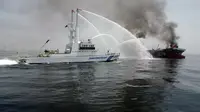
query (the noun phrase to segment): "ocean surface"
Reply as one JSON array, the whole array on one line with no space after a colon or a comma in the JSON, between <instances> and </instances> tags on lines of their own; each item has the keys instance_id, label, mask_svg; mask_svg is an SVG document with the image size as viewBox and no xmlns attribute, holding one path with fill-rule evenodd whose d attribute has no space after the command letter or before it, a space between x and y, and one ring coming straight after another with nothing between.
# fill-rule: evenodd
<instances>
[{"instance_id":1,"label":"ocean surface","mask_svg":"<svg viewBox=\"0 0 200 112\"><path fill-rule=\"evenodd\" d=\"M199 56L187 56L185 60L166 60L162 59L144 60L139 60L135 59L129 60L125 59L109 63L104 62L98 63L84 63L62 64L27 65L21 65L15 64L5 65L9 60L4 58L7 56L12 54L3 54L1 51L0 58L0 112L200 112L200 60Z\"/></svg>"}]
</instances>

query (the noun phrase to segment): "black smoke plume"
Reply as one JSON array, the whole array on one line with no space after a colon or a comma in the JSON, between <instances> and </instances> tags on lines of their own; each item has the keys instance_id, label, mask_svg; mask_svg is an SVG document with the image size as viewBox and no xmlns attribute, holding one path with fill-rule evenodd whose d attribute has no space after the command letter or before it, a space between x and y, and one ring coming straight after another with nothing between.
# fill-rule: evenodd
<instances>
[{"instance_id":1,"label":"black smoke plume","mask_svg":"<svg viewBox=\"0 0 200 112\"><path fill-rule=\"evenodd\" d=\"M178 39L179 37L176 36L175 29L177 26L177 24L173 22L167 22L167 17L165 13L165 9L166 5L167 4L165 0L118 0L116 9L118 13L117 18L122 21L125 27L133 33L137 35L138 38L143 38L154 37L165 42L166 42L167 45L172 43Z\"/></svg>"}]
</instances>

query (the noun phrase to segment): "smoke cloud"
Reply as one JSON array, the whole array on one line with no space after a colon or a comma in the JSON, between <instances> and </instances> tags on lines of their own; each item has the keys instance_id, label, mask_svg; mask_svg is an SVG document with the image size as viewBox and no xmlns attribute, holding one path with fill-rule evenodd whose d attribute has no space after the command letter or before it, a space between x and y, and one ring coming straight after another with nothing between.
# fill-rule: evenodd
<instances>
[{"instance_id":1,"label":"smoke cloud","mask_svg":"<svg viewBox=\"0 0 200 112\"><path fill-rule=\"evenodd\" d=\"M129 0L121 1L123 0L118 0L116 9L118 13L117 18L122 21L125 27L140 38L153 37L163 41L166 42L167 45L174 41L176 41L179 37L176 36L175 29L177 26L177 24L173 22L169 22L167 21L167 17L165 13L166 1L164 0Z\"/></svg>"},{"instance_id":2,"label":"smoke cloud","mask_svg":"<svg viewBox=\"0 0 200 112\"><path fill-rule=\"evenodd\" d=\"M4 16L0 16L0 34L1 48L26 49L26 47L30 48L37 49L50 37L54 39L54 43L50 46L55 46L61 48L66 45L66 41L67 31L64 27L67 23L69 13L71 9L80 8L94 12L104 16L119 23L126 28L135 34L139 32L143 32L147 38L149 35L164 41L167 43L170 43L175 35L175 26L178 27L173 23L168 23L167 18L165 14L165 10L166 2L165 0L0 0L0 14Z\"/></svg>"}]
</instances>

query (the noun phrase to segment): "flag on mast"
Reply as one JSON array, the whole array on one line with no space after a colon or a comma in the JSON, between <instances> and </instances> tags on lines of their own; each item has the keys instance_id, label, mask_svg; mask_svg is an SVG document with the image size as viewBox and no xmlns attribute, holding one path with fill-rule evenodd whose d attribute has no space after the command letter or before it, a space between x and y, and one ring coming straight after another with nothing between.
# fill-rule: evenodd
<instances>
[{"instance_id":1,"label":"flag on mast","mask_svg":"<svg viewBox=\"0 0 200 112\"><path fill-rule=\"evenodd\" d=\"M51 40L48 39L45 44L46 44Z\"/></svg>"},{"instance_id":2,"label":"flag on mast","mask_svg":"<svg viewBox=\"0 0 200 112\"><path fill-rule=\"evenodd\" d=\"M50 40L49 38L41 48L43 48Z\"/></svg>"}]
</instances>

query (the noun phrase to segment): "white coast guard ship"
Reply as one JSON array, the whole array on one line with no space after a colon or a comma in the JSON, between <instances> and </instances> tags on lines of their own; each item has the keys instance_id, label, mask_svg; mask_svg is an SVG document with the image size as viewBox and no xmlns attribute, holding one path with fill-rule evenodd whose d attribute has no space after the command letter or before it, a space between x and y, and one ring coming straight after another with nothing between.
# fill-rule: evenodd
<instances>
[{"instance_id":1,"label":"white coast guard ship","mask_svg":"<svg viewBox=\"0 0 200 112\"><path fill-rule=\"evenodd\" d=\"M36 57L22 57L19 59L19 63L22 64L33 64L52 63L60 63L79 62L107 62L114 61L118 59L119 59L120 53L113 53L108 50L108 51L104 53L98 52L100 51L95 49L97 48L95 46L89 38L86 42L82 41L79 41L77 34L78 34L78 14L80 10L78 9L75 11L72 10L71 15L71 23L65 26L69 28L70 33L69 37L70 43L66 45L66 47L65 52L61 53L59 53L59 50L46 50L42 53L41 53ZM74 23L74 15L76 20ZM48 43L48 42L49 41L45 42Z\"/></svg>"}]
</instances>

